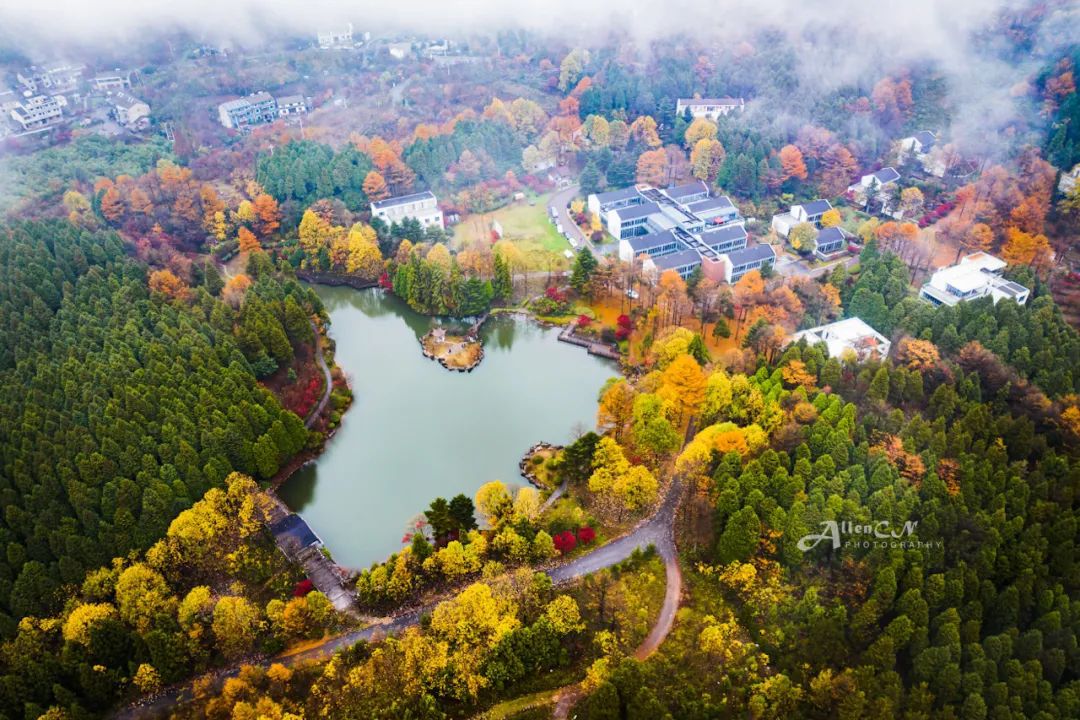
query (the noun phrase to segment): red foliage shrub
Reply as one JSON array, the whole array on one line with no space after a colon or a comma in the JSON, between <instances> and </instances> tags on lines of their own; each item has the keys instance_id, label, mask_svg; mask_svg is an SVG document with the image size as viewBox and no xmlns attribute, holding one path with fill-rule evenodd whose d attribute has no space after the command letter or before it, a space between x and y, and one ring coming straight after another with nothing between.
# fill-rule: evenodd
<instances>
[{"instance_id":1,"label":"red foliage shrub","mask_svg":"<svg viewBox=\"0 0 1080 720\"><path fill-rule=\"evenodd\" d=\"M615 337L617 341L621 341L626 340L630 336L631 332L630 328L624 327L618 327L615 333Z\"/></svg>"},{"instance_id":2,"label":"red foliage shrub","mask_svg":"<svg viewBox=\"0 0 1080 720\"><path fill-rule=\"evenodd\" d=\"M577 540L573 532L569 531L564 531L557 534L553 539L556 548L561 554L566 554L572 551L576 546Z\"/></svg>"},{"instance_id":3,"label":"red foliage shrub","mask_svg":"<svg viewBox=\"0 0 1080 720\"><path fill-rule=\"evenodd\" d=\"M596 533L590 526L583 526L577 530L577 541L584 545L592 543L595 539Z\"/></svg>"},{"instance_id":4,"label":"red foliage shrub","mask_svg":"<svg viewBox=\"0 0 1080 720\"><path fill-rule=\"evenodd\" d=\"M378 279L378 283L381 288L388 290L392 290L392 282L390 278L388 273L384 272Z\"/></svg>"},{"instance_id":5,"label":"red foliage shrub","mask_svg":"<svg viewBox=\"0 0 1080 720\"><path fill-rule=\"evenodd\" d=\"M293 596L296 597L303 597L305 596L314 590L314 585L310 579L305 578L294 585Z\"/></svg>"},{"instance_id":6,"label":"red foliage shrub","mask_svg":"<svg viewBox=\"0 0 1080 720\"><path fill-rule=\"evenodd\" d=\"M625 328L629 329L632 328L632 322L628 315L624 314L620 314L616 320L616 324L621 328Z\"/></svg>"},{"instance_id":7,"label":"red foliage shrub","mask_svg":"<svg viewBox=\"0 0 1080 720\"><path fill-rule=\"evenodd\" d=\"M546 297L558 303L565 303L567 298L565 293L561 292L557 287L551 286L546 289L545 294Z\"/></svg>"},{"instance_id":8,"label":"red foliage shrub","mask_svg":"<svg viewBox=\"0 0 1080 720\"><path fill-rule=\"evenodd\" d=\"M592 319L586 315L582 314L577 317L576 323L578 327L583 328L588 327L592 323Z\"/></svg>"}]
</instances>

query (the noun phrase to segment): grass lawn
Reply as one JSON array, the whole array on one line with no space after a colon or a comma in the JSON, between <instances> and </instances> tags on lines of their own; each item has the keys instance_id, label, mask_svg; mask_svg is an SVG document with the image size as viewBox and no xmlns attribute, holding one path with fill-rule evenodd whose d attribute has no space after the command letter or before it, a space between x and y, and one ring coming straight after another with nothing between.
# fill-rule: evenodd
<instances>
[{"instance_id":1,"label":"grass lawn","mask_svg":"<svg viewBox=\"0 0 1080 720\"><path fill-rule=\"evenodd\" d=\"M555 267L559 268L569 265L563 251L572 249L568 241L560 235L551 221L547 205L550 194L532 197L533 206L526 201L516 201L493 212L466 216L454 229L454 247L459 248L477 240L490 240L492 223L496 221L502 226L504 239L509 240L516 244L527 258L532 269L547 269L549 259L555 263Z\"/></svg>"}]
</instances>

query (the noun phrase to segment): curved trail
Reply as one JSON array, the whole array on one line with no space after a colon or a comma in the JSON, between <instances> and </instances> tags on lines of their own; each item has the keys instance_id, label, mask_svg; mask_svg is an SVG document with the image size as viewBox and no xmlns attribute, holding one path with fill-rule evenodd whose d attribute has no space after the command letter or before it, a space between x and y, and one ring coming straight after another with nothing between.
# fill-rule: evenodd
<instances>
[{"instance_id":1,"label":"curved trail","mask_svg":"<svg viewBox=\"0 0 1080 720\"><path fill-rule=\"evenodd\" d=\"M681 577L678 570L673 533L674 520L682 490L681 479L676 477L656 511L626 535L562 565L546 571L557 586L622 562L636 550L654 546L664 560L667 571L667 590L658 621L636 654L650 654L663 640L672 625L681 589ZM381 619L365 627L328 638L317 645L289 654L257 659L247 664L269 665L276 662L289 666L309 661L325 660L340 649L353 645L362 640L376 640L418 624L423 615L430 613L443 598L397 616ZM133 720L150 717L191 699L192 681L134 705L116 711L112 717L122 720ZM219 684L239 673L239 664L208 674Z\"/></svg>"},{"instance_id":2,"label":"curved trail","mask_svg":"<svg viewBox=\"0 0 1080 720\"><path fill-rule=\"evenodd\" d=\"M305 425L310 429L323 412L330 398L332 390L332 377L331 372L325 360L321 344L321 336L314 322L309 317L309 323L313 333L315 356L320 369L324 376L324 391L322 397L315 407L310 411L305 421Z\"/></svg>"}]
</instances>

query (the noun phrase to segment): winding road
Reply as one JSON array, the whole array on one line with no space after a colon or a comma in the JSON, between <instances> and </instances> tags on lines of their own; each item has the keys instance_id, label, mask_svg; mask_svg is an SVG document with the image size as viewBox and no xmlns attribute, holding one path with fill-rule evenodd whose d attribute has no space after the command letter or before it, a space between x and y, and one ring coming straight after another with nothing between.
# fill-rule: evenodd
<instances>
[{"instance_id":1,"label":"winding road","mask_svg":"<svg viewBox=\"0 0 1080 720\"><path fill-rule=\"evenodd\" d=\"M682 493L682 480L675 477L656 510L627 534L571 561L546 571L556 585L561 585L617 564L628 558L635 550L654 546L665 564L667 580L665 597L656 623L634 656L640 659L648 656L660 645L672 627L681 594L681 580L673 531L675 517ZM338 650L351 646L362 640L376 640L418 624L423 616L432 612L441 599L396 616L380 619L365 627L328 638L317 645L294 652L267 658L254 659L248 663L269 666L274 662L289 666L309 661L325 660ZM191 699L192 684L188 683L119 710L112 716L120 720L137 720L150 717ZM232 666L210 674L217 685L238 674L240 666ZM560 704L570 698L569 694L576 685L560 692Z\"/></svg>"}]
</instances>

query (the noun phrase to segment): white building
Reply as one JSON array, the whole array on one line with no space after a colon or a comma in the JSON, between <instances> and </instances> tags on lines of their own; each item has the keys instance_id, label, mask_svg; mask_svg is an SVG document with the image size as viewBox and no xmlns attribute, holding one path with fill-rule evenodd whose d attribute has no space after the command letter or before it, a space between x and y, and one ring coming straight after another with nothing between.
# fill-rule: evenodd
<instances>
[{"instance_id":1,"label":"white building","mask_svg":"<svg viewBox=\"0 0 1080 720\"><path fill-rule=\"evenodd\" d=\"M238 129L273 122L278 116L277 102L269 93L259 92L251 95L222 103L218 107L218 120L225 128Z\"/></svg>"},{"instance_id":2,"label":"white building","mask_svg":"<svg viewBox=\"0 0 1080 720\"><path fill-rule=\"evenodd\" d=\"M279 116L285 116L303 114L310 110L305 97L301 95L291 95L277 98L276 102Z\"/></svg>"},{"instance_id":3,"label":"white building","mask_svg":"<svg viewBox=\"0 0 1080 720\"><path fill-rule=\"evenodd\" d=\"M725 98L699 98L677 99L676 110L676 115L680 116L688 110L693 118L706 118L714 121L721 116L726 116L732 113L745 111L745 98L737 98L727 97Z\"/></svg>"},{"instance_id":4,"label":"white building","mask_svg":"<svg viewBox=\"0 0 1080 720\"><path fill-rule=\"evenodd\" d=\"M388 225L398 224L406 218L414 218L424 227L434 226L443 227L443 213L438 207L436 196L428 190L423 192L373 202L371 206L373 217L381 219Z\"/></svg>"},{"instance_id":5,"label":"white building","mask_svg":"<svg viewBox=\"0 0 1080 720\"><path fill-rule=\"evenodd\" d=\"M871 359L883 359L888 356L891 348L891 342L859 318L849 318L825 325L801 331L792 335L791 342L795 343L805 339L810 346L825 342L830 357L840 359L853 355L859 362Z\"/></svg>"},{"instance_id":6,"label":"white building","mask_svg":"<svg viewBox=\"0 0 1080 720\"><path fill-rule=\"evenodd\" d=\"M348 48L353 45L353 26L350 22L345 25L337 28L321 30L317 32L317 40L318 44L321 49L337 49Z\"/></svg>"},{"instance_id":7,"label":"white building","mask_svg":"<svg viewBox=\"0 0 1080 720\"><path fill-rule=\"evenodd\" d=\"M131 73L117 69L109 73L103 73L92 78L90 82L93 89L97 91L102 92L113 90L123 90L131 87Z\"/></svg>"},{"instance_id":8,"label":"white building","mask_svg":"<svg viewBox=\"0 0 1080 720\"><path fill-rule=\"evenodd\" d=\"M810 223L820 228L822 214L833 209L830 201L823 199L819 199L805 204L792 205L788 213L784 213L773 216L771 226L779 236L786 238L794 226L803 223Z\"/></svg>"},{"instance_id":9,"label":"white building","mask_svg":"<svg viewBox=\"0 0 1080 720\"><path fill-rule=\"evenodd\" d=\"M946 169L943 151L938 145L936 136L932 131L924 130L916 133L912 136L902 138L899 142L899 149L898 156L902 163L909 155L914 157L928 174L938 177L944 176Z\"/></svg>"},{"instance_id":10,"label":"white building","mask_svg":"<svg viewBox=\"0 0 1080 720\"><path fill-rule=\"evenodd\" d=\"M398 43L392 43L388 45L388 51L391 57L397 60L403 60L412 52L412 44L408 42L402 42Z\"/></svg>"},{"instance_id":11,"label":"white building","mask_svg":"<svg viewBox=\"0 0 1080 720\"><path fill-rule=\"evenodd\" d=\"M112 114L119 125L130 127L150 117L150 106L145 102L129 94L121 92L116 92L111 96L110 101L112 105Z\"/></svg>"},{"instance_id":12,"label":"white building","mask_svg":"<svg viewBox=\"0 0 1080 720\"><path fill-rule=\"evenodd\" d=\"M1005 261L983 252L976 252L961 259L959 263L937 270L920 290L920 297L936 305L946 305L953 306L961 302L987 296L992 297L994 304L1003 299L1009 299L1021 305L1025 304L1030 294L1030 289L1004 278L1000 275L1007 265Z\"/></svg>"},{"instance_id":13,"label":"white building","mask_svg":"<svg viewBox=\"0 0 1080 720\"><path fill-rule=\"evenodd\" d=\"M55 63L47 66L33 66L16 74L17 81L30 93L38 94L50 91L55 92L61 92L73 89L80 80L85 69L85 65L81 64L61 63Z\"/></svg>"},{"instance_id":14,"label":"white building","mask_svg":"<svg viewBox=\"0 0 1080 720\"><path fill-rule=\"evenodd\" d=\"M59 96L52 96L38 95L16 103L18 104L10 111L11 118L21 125L23 130L27 130L46 126L61 119L63 115L62 104Z\"/></svg>"}]
</instances>

